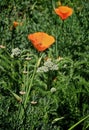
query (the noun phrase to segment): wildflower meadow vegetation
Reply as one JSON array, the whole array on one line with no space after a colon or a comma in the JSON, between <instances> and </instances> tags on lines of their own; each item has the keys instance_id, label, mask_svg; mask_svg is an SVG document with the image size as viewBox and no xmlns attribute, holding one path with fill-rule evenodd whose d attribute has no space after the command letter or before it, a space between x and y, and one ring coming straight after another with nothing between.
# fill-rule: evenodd
<instances>
[{"instance_id":1,"label":"wildflower meadow vegetation","mask_svg":"<svg viewBox=\"0 0 89 130\"><path fill-rule=\"evenodd\" d=\"M89 0L26 0L0 0L0 130L89 130Z\"/></svg>"}]
</instances>

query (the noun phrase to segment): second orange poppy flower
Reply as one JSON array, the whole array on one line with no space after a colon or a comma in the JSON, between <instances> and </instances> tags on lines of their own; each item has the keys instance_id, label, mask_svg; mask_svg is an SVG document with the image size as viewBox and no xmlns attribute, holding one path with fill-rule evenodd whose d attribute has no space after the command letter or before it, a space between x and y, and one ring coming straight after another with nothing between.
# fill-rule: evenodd
<instances>
[{"instance_id":1,"label":"second orange poppy flower","mask_svg":"<svg viewBox=\"0 0 89 130\"><path fill-rule=\"evenodd\" d=\"M59 7L55 9L55 13L59 16L60 16L61 19L64 20L68 18L68 17L72 15L73 11L73 9L67 6L59 6Z\"/></svg>"}]
</instances>

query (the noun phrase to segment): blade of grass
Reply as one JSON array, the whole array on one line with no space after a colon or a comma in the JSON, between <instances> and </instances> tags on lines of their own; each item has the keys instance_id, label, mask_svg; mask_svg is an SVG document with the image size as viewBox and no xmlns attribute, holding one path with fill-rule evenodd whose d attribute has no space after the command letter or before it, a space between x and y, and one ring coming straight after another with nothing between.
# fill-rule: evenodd
<instances>
[{"instance_id":1,"label":"blade of grass","mask_svg":"<svg viewBox=\"0 0 89 130\"><path fill-rule=\"evenodd\" d=\"M71 127L67 130L72 130L74 128L82 122L88 118L89 118L89 115L88 115L76 123Z\"/></svg>"}]
</instances>

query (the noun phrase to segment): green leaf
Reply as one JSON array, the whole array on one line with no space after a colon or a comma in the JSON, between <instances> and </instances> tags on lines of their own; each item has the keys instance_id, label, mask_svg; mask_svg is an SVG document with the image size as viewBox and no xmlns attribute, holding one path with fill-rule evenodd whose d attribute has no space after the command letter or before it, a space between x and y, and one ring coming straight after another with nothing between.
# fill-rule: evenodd
<instances>
[{"instance_id":1,"label":"green leaf","mask_svg":"<svg viewBox=\"0 0 89 130\"><path fill-rule=\"evenodd\" d=\"M55 118L52 122L52 124L56 123L56 122L61 120L65 118L63 117L59 117L61 118Z\"/></svg>"}]
</instances>

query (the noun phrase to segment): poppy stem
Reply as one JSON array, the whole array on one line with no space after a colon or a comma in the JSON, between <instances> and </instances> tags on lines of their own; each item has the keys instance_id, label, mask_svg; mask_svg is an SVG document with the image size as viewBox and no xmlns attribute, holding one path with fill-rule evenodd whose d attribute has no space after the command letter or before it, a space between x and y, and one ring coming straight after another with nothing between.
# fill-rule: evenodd
<instances>
[{"instance_id":1,"label":"poppy stem","mask_svg":"<svg viewBox=\"0 0 89 130\"><path fill-rule=\"evenodd\" d=\"M58 41L60 36L59 33L58 26L56 26L56 34L55 32L56 36L56 40L55 49L56 56L58 59L59 54ZM63 40L63 44L64 42L64 21L63 19L61 25L60 23L61 28L61 32Z\"/></svg>"},{"instance_id":2,"label":"poppy stem","mask_svg":"<svg viewBox=\"0 0 89 130\"><path fill-rule=\"evenodd\" d=\"M36 75L36 71L39 66L42 59L44 55L44 54L43 52L40 58L38 58L38 59L36 64L35 64L33 72L30 83L27 89L26 94L25 100L24 103L24 108L28 107L27 106L28 101L29 99L29 95L33 84L35 75Z\"/></svg>"},{"instance_id":3,"label":"poppy stem","mask_svg":"<svg viewBox=\"0 0 89 130\"><path fill-rule=\"evenodd\" d=\"M14 44L15 32L15 28L13 27L11 36L12 46L12 50L14 48Z\"/></svg>"},{"instance_id":4,"label":"poppy stem","mask_svg":"<svg viewBox=\"0 0 89 130\"><path fill-rule=\"evenodd\" d=\"M62 20L62 27L64 30L64 20Z\"/></svg>"},{"instance_id":5,"label":"poppy stem","mask_svg":"<svg viewBox=\"0 0 89 130\"><path fill-rule=\"evenodd\" d=\"M57 37L58 37L56 33L56 39L55 48L55 52L57 58L58 56L58 46ZM52 5L54 12L55 10L55 4L54 0L52 0ZM57 30L56 31L57 33Z\"/></svg>"},{"instance_id":6,"label":"poppy stem","mask_svg":"<svg viewBox=\"0 0 89 130\"><path fill-rule=\"evenodd\" d=\"M62 20L62 28L61 26L62 30L62 31L63 43L64 45L64 38L65 40L64 35L65 35L64 24L64 20Z\"/></svg>"},{"instance_id":7,"label":"poppy stem","mask_svg":"<svg viewBox=\"0 0 89 130\"><path fill-rule=\"evenodd\" d=\"M58 57L58 43L56 39L55 51L56 53L56 57ZM57 36L56 34L56 38L57 40Z\"/></svg>"}]
</instances>

